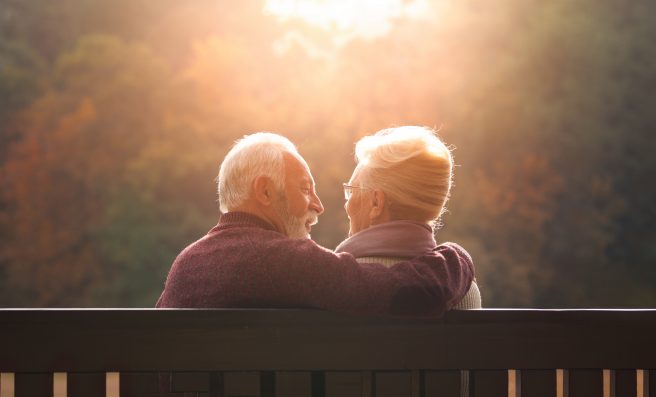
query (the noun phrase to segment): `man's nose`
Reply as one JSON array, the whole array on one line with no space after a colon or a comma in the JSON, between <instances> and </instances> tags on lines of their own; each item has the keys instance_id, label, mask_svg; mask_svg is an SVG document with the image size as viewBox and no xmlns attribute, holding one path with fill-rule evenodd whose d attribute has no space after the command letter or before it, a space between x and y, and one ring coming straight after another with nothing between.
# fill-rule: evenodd
<instances>
[{"instance_id":1,"label":"man's nose","mask_svg":"<svg viewBox=\"0 0 656 397\"><path fill-rule=\"evenodd\" d=\"M316 212L318 214L316 215L320 215L324 212L324 208L323 205L321 201L316 193L313 193L312 199L310 205L310 209Z\"/></svg>"}]
</instances>

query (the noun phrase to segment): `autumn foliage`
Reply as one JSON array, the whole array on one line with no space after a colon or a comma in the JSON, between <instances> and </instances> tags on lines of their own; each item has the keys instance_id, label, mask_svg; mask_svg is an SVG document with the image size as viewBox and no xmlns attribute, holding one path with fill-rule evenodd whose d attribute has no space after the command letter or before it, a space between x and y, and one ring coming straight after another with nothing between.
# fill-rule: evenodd
<instances>
[{"instance_id":1,"label":"autumn foliage","mask_svg":"<svg viewBox=\"0 0 656 397\"><path fill-rule=\"evenodd\" d=\"M0 306L153 306L174 255L213 226L219 216L214 179L223 157L235 139L254 131L278 131L293 140L310 163L326 210L312 238L332 249L346 236L347 224L341 189L353 169L353 147L357 138L391 126L411 124L433 126L453 149L456 162L455 187L437 239L460 242L473 255L485 306L648 306L656 304L656 215L655 113L656 7L647 2L582 1L525 2L520 0L437 2L420 18L392 18L389 32L373 37L349 36L299 20L281 20L263 11L263 2L193 1L99 1L66 0L50 3L0 0L0 97Z\"/></svg>"}]
</instances>

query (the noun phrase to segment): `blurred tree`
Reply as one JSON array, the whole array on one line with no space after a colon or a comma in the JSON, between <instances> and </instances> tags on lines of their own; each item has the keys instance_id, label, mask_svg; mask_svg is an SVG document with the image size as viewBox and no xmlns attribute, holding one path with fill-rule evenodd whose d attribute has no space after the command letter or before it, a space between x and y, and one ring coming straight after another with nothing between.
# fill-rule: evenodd
<instances>
[{"instance_id":1,"label":"blurred tree","mask_svg":"<svg viewBox=\"0 0 656 397\"><path fill-rule=\"evenodd\" d=\"M45 65L38 55L27 46L18 42L0 40L0 164L3 163L6 149L17 136L16 127L13 123L12 117L14 113L27 106L45 90L46 82L44 78Z\"/></svg>"},{"instance_id":2,"label":"blurred tree","mask_svg":"<svg viewBox=\"0 0 656 397\"><path fill-rule=\"evenodd\" d=\"M2 250L3 257L8 261L7 276L17 301L25 300L34 305L58 306L100 304L126 304L151 305L177 249L166 243L196 234L214 221L200 218L188 197L194 197L194 190L178 194L203 157L185 152L186 147L198 148L191 129L187 135L179 134L180 125L171 117L168 100L176 97L170 85L171 73L145 46L127 44L115 38L98 36L83 38L76 47L59 57L51 90L21 115L24 127L23 139L12 147L4 168L3 189L8 205L3 221L14 226ZM164 224L178 224L176 228L160 228ZM159 202L167 198L178 202Z\"/></svg>"},{"instance_id":3,"label":"blurred tree","mask_svg":"<svg viewBox=\"0 0 656 397\"><path fill-rule=\"evenodd\" d=\"M24 44L17 42L0 38L0 167L5 163L9 146L20 138L20 126L15 119L14 115L40 95L45 88L46 82L43 76L45 65L38 55ZM7 285L7 278L6 271L8 259L0 254L0 301L7 301L11 295L11 291ZM3 220L8 208L5 198L0 195L0 242L4 242L11 231L11 225ZM5 171L0 168L0 180Z\"/></svg>"},{"instance_id":4,"label":"blurred tree","mask_svg":"<svg viewBox=\"0 0 656 397\"><path fill-rule=\"evenodd\" d=\"M516 0L487 3L474 0L430 3L430 12L420 18L395 18L388 36L340 35L298 19L282 21L262 13L263 1L236 2L205 0L190 2L140 0L32 2L0 1L0 305L152 306L175 253L212 227L217 217L214 178L223 157L234 140L252 131L273 130L292 138L311 166L326 210L312 236L320 243L332 248L346 235L347 223L340 184L353 172L353 145L360 137L394 125L414 124L432 126L456 151L455 188L438 239L460 241L474 256L486 306L636 306L656 303L654 233L656 185L649 183L656 165L653 152L655 66L656 3L584 0L535 3Z\"/></svg>"}]
</instances>

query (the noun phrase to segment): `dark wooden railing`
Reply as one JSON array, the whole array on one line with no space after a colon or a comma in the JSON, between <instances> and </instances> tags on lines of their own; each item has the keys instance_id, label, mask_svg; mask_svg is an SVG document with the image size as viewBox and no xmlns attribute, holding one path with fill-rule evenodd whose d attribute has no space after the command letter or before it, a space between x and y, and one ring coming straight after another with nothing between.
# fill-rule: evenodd
<instances>
[{"instance_id":1,"label":"dark wooden railing","mask_svg":"<svg viewBox=\"0 0 656 397\"><path fill-rule=\"evenodd\" d=\"M500 310L452 311L440 320L421 320L362 318L312 310L244 309L237 310L71 309L0 309L0 397L93 396L121 397L176 396L182 397L249 396L412 396L460 396L462 379L471 396L608 396L656 396L656 310Z\"/></svg>"}]
</instances>

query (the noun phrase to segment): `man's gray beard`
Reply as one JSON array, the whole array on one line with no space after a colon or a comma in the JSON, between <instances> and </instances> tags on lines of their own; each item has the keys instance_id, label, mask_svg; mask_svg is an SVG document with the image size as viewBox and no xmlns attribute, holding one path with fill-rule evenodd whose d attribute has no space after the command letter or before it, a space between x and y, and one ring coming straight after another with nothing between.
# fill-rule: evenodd
<instances>
[{"instance_id":1,"label":"man's gray beard","mask_svg":"<svg viewBox=\"0 0 656 397\"><path fill-rule=\"evenodd\" d=\"M285 229L288 237L300 239L308 239L312 236L307 232L305 225L306 217L300 218L292 215L289 213L287 197L283 193L279 193L281 199L274 205L274 209L284 222Z\"/></svg>"}]
</instances>

